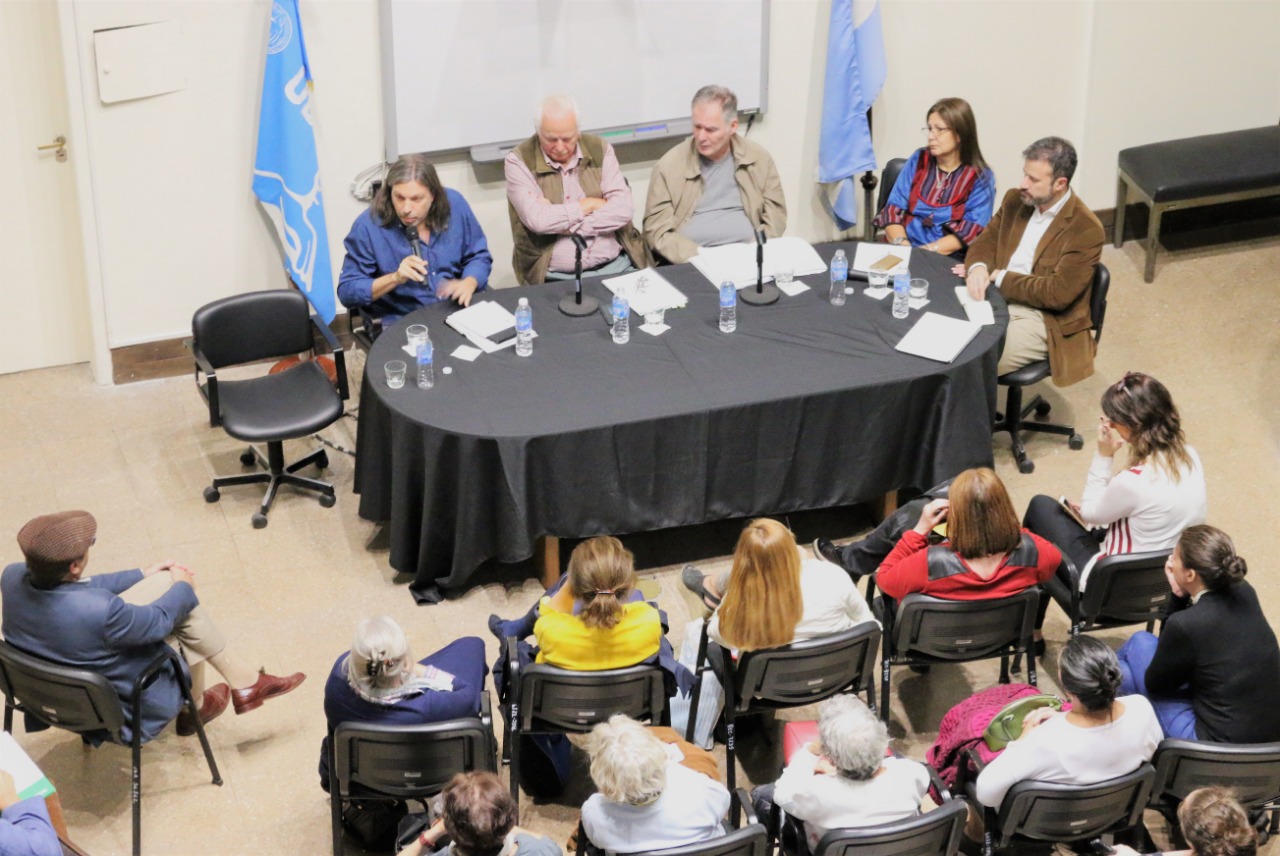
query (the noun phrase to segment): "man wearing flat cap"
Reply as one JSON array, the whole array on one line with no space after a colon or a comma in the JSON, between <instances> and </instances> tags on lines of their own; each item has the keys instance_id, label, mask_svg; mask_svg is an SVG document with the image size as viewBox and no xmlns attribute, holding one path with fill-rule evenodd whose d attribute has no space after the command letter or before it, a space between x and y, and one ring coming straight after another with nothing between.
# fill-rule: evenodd
<instances>
[{"instance_id":1,"label":"man wearing flat cap","mask_svg":"<svg viewBox=\"0 0 1280 856\"><path fill-rule=\"evenodd\" d=\"M7 566L0 577L3 634L7 642L28 653L60 664L100 673L113 684L126 710L125 739L131 739L131 694L135 680L168 643L178 649L189 670L194 697L200 700L199 720L205 724L223 712L230 701L239 715L260 707L266 700L291 691L306 678L301 672L284 678L256 672L235 662L227 652L225 637L198 603L192 571L169 560L147 568L83 577L98 526L92 515L83 511L68 511L34 518L19 531L18 543L27 561ZM166 669L143 696L142 727L144 741L155 737L176 714L179 735L195 734L195 718L185 709L176 677ZM204 665L206 661L229 682L204 689Z\"/></svg>"}]
</instances>

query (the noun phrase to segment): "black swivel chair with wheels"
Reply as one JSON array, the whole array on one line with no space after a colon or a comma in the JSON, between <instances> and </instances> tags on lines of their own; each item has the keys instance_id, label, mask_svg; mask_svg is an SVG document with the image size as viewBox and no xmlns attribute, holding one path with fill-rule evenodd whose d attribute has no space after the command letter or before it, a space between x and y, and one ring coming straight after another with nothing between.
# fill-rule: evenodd
<instances>
[{"instance_id":1,"label":"black swivel chair with wheels","mask_svg":"<svg viewBox=\"0 0 1280 856\"><path fill-rule=\"evenodd\" d=\"M193 317L192 351L196 362L195 376L199 390L208 402L211 428L221 425L229 435L243 441L267 444L266 456L253 446L239 456L243 465L263 464L267 471L216 477L203 494L207 502L217 502L224 486L265 482L267 489L259 511L252 517L253 528L264 528L279 485L286 484L318 492L321 506L331 507L337 502L332 484L296 475L297 471L313 463L322 469L328 466L327 454L322 448L288 466L284 464L283 441L309 436L338 420L349 395L343 351L329 326L310 312L305 295L292 289L254 292L224 298L200 308ZM316 360L306 360L277 373L244 380L219 379L216 372L227 367L292 356L314 349L313 330L318 330L335 358L337 389Z\"/></svg>"},{"instance_id":2,"label":"black swivel chair with wheels","mask_svg":"<svg viewBox=\"0 0 1280 856\"><path fill-rule=\"evenodd\" d=\"M1004 416L993 425L992 432L1007 431L1011 437L1012 449L1020 472L1028 474L1034 471L1036 465L1027 456L1021 432L1031 431L1068 436L1068 446L1075 451L1083 448L1083 438L1072 426L1036 421L1027 421L1027 417L1034 409L1037 419L1047 416L1051 407L1039 394L1024 406L1022 402L1022 392L1024 387L1040 382L1050 375L1050 362L1046 359L1031 363L999 377L998 384L1008 387ZM1090 303L1090 310L1095 344L1100 341L1106 311L1110 277L1108 269L1100 263L1095 266Z\"/></svg>"}]
</instances>

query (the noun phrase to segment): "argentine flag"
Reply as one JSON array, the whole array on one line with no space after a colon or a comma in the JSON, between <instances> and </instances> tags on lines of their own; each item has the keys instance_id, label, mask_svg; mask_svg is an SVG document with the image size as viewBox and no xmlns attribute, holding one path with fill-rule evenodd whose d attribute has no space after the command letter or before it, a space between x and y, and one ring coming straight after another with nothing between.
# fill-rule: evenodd
<instances>
[{"instance_id":1,"label":"argentine flag","mask_svg":"<svg viewBox=\"0 0 1280 856\"><path fill-rule=\"evenodd\" d=\"M826 186L824 191L834 218L841 230L851 228L857 221L857 198L854 175L877 168L867 112L883 87L886 71L879 0L831 0L831 8L819 152L818 181Z\"/></svg>"},{"instance_id":2,"label":"argentine flag","mask_svg":"<svg viewBox=\"0 0 1280 856\"><path fill-rule=\"evenodd\" d=\"M323 320L329 324L335 316L335 296L322 199L313 124L311 78L296 0L275 0L272 7L260 111L259 132L252 185L254 193L277 228L291 280L304 293Z\"/></svg>"}]
</instances>

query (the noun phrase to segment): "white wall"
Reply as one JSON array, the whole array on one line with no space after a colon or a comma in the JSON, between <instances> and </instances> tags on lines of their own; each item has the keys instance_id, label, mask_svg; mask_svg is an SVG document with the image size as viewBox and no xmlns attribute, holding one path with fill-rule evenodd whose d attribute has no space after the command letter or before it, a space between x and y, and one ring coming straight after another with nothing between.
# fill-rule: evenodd
<instances>
[{"instance_id":1,"label":"white wall","mask_svg":"<svg viewBox=\"0 0 1280 856\"><path fill-rule=\"evenodd\" d=\"M1113 206L1115 153L1124 146L1199 133L1274 123L1280 116L1280 52L1275 49L1280 3L1263 0L882 0L889 78L875 111L875 138L881 161L920 147L924 112L935 98L959 94L976 108L983 147L1002 191L1020 179L1020 149L1037 137L1055 133L1076 141L1082 157L1075 187L1094 209ZM185 335L194 308L220 296L284 283L272 232L249 190L269 5L268 0L73 0L101 242L102 276L108 340L112 347ZM347 191L356 173L382 159L377 4L372 0L302 0L302 20L317 86L314 100L335 277L347 226L362 207ZM750 133L776 157L791 213L788 232L816 241L837 237L814 192L829 0L772 0L769 112ZM180 92L110 106L98 102L92 43L93 30L163 20L183 23L188 87ZM512 285L511 242L500 166L478 167L459 157L439 161L442 179L468 198L485 228L495 260L494 284ZM651 166L667 144L645 144L620 151L624 171L642 208ZM424 85L467 85L442 73Z\"/></svg>"}]
</instances>

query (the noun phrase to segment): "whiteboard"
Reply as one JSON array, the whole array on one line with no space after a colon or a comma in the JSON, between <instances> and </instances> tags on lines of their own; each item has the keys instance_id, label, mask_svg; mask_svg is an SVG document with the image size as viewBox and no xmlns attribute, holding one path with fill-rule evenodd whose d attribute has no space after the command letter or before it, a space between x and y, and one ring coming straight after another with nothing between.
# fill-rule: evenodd
<instances>
[{"instance_id":1,"label":"whiteboard","mask_svg":"<svg viewBox=\"0 0 1280 856\"><path fill-rule=\"evenodd\" d=\"M701 86L714 83L729 87L738 96L740 112L766 111L769 0L380 0L385 152L388 162L404 153L472 150L475 157L488 160L532 134L536 103L547 94L571 94L580 106L582 130L614 131L607 136L613 142L688 134L691 97Z\"/></svg>"}]
</instances>

